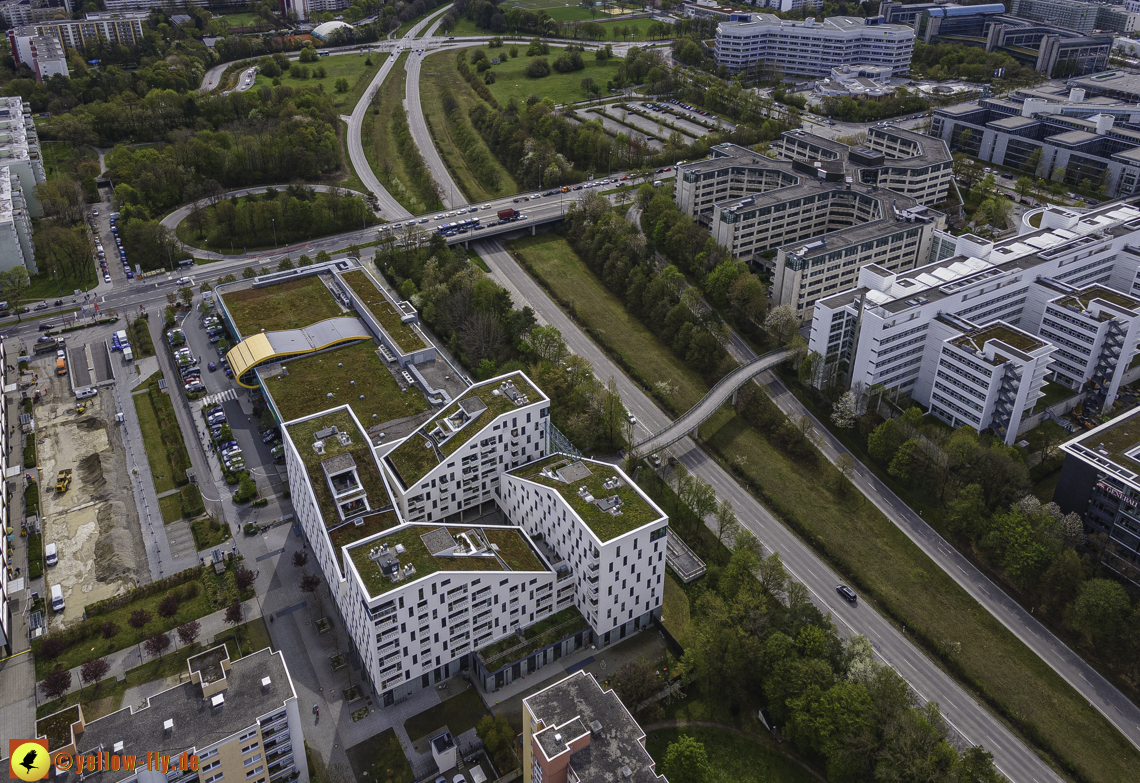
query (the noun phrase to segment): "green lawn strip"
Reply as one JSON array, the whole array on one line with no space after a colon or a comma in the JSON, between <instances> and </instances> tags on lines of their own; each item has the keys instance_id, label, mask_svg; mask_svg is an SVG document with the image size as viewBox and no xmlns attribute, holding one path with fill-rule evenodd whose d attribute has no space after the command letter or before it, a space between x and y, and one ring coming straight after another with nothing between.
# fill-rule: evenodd
<instances>
[{"instance_id":1,"label":"green lawn strip","mask_svg":"<svg viewBox=\"0 0 1140 783\"><path fill-rule=\"evenodd\" d=\"M497 80L487 87L501 107L506 107L512 98L524 103L529 95L536 94L545 98L549 97L557 104L571 103L585 99L588 94L581 88L581 81L589 76L604 90L607 83L615 78L621 59L616 57L603 64L597 61L592 51L582 52L585 69L563 73L552 70L548 76L535 79L526 76L525 71L532 59L525 55L526 45L521 43L519 57L509 58L491 68ZM552 46L546 58L551 65L564 48ZM502 56L505 49L488 50L488 57Z\"/></svg>"},{"instance_id":2,"label":"green lawn strip","mask_svg":"<svg viewBox=\"0 0 1140 783\"><path fill-rule=\"evenodd\" d=\"M436 146L449 171L469 202L479 202L518 192L519 186L493 155L468 119L470 109L481 102L468 83L460 77L456 68L456 52L445 51L425 59L421 73L421 101L424 113ZM448 96L458 103L459 108L450 115L445 114L444 102ZM481 179L474 166L476 159L483 174ZM470 146L465 155L463 143L465 138ZM459 129L454 123L463 123Z\"/></svg>"},{"instance_id":3,"label":"green lawn strip","mask_svg":"<svg viewBox=\"0 0 1140 783\"><path fill-rule=\"evenodd\" d=\"M228 525L214 520L207 516L203 516L191 521L191 530L194 538L197 551L202 551L218 545L230 539L230 533ZM181 509L181 497L179 500Z\"/></svg>"},{"instance_id":4,"label":"green lawn strip","mask_svg":"<svg viewBox=\"0 0 1140 783\"><path fill-rule=\"evenodd\" d=\"M263 330L267 332L282 330L300 329L327 319L346 315L332 294L316 274L262 288L249 288L223 294L223 301L243 339Z\"/></svg>"},{"instance_id":5,"label":"green lawn strip","mask_svg":"<svg viewBox=\"0 0 1140 783\"><path fill-rule=\"evenodd\" d=\"M70 669L93 657L103 656L142 642L159 632L170 632L179 625L225 608L235 601L251 597L252 591L240 595L234 578L234 569L232 565L222 574L216 574L211 570L195 568L192 573L184 575L191 580L165 589L161 587L150 593L150 585L130 592L130 597L123 604L94 616L58 635L65 640L70 632L76 637L56 659L49 661L43 656L36 656L36 679L41 679L56 667ZM168 593L183 597L176 613L170 618L158 615L158 606ZM128 621L132 613L140 609L149 612L151 616L148 623L141 629L132 628ZM118 626L116 634L109 639L103 637L99 629L109 620ZM83 630L90 632L84 639Z\"/></svg>"},{"instance_id":6,"label":"green lawn strip","mask_svg":"<svg viewBox=\"0 0 1140 783\"><path fill-rule=\"evenodd\" d=\"M961 682L966 684L1027 738L1073 766L1086 780L1119 780L1140 755L1103 717L1091 710L1077 692L964 591L893 524L861 496L849 500L831 494L839 473L826 461L807 467L795 464L726 408L701 428L711 447L759 490L760 499L894 619L931 652ZM547 235L510 243L515 256L535 257L535 264L524 264L581 321L593 337L640 373L647 373L677 360L601 286L562 239ZM708 390L692 373L689 385L684 383L684 374L671 372L667 379L688 389L673 403L684 411ZM645 333L634 351L627 347L636 331Z\"/></svg>"},{"instance_id":7,"label":"green lawn strip","mask_svg":"<svg viewBox=\"0 0 1140 783\"><path fill-rule=\"evenodd\" d=\"M1046 748L1087 781L1123 780L1140 760L1140 753L1054 671L963 590L901 531L860 495L843 500L832 493L840 478L834 466L822 460L809 468L794 464L736 415L721 414L728 422L716 429L717 419L704 426L709 446L759 491L761 500L788 524L883 612L908 629L906 633L1033 744Z\"/></svg>"},{"instance_id":8,"label":"green lawn strip","mask_svg":"<svg viewBox=\"0 0 1140 783\"><path fill-rule=\"evenodd\" d=\"M211 647L224 642L230 652L232 660L243 657L272 646L267 626L264 620L258 617L224 632L216 637Z\"/></svg>"},{"instance_id":9,"label":"green lawn strip","mask_svg":"<svg viewBox=\"0 0 1140 783\"><path fill-rule=\"evenodd\" d=\"M647 732L646 749L660 767L665 758L669 744L675 742L682 736L690 736L703 744L713 772L712 780L729 780L737 783L818 783L823 777L808 770L802 764L784 754L777 743L767 734L742 736L726 729L701 727L657 728Z\"/></svg>"},{"instance_id":10,"label":"green lawn strip","mask_svg":"<svg viewBox=\"0 0 1140 783\"><path fill-rule=\"evenodd\" d=\"M627 371L631 371L642 384L650 388L662 380L677 388L662 400L675 412L686 411L707 393L707 387L699 376L661 346L656 337L643 323L628 313L620 301L592 273L563 238L553 234L542 234L508 243L509 250L589 333L591 337L607 348Z\"/></svg>"},{"instance_id":11,"label":"green lawn strip","mask_svg":"<svg viewBox=\"0 0 1140 783\"><path fill-rule=\"evenodd\" d=\"M468 247L467 252L468 258L478 267L483 271L490 274L490 269L486 263L477 252Z\"/></svg>"},{"instance_id":12,"label":"green lawn strip","mask_svg":"<svg viewBox=\"0 0 1140 783\"><path fill-rule=\"evenodd\" d=\"M182 506L180 494L176 493L165 497L159 498L159 504L164 525L177 521L182 519Z\"/></svg>"},{"instance_id":13,"label":"green lawn strip","mask_svg":"<svg viewBox=\"0 0 1140 783\"><path fill-rule=\"evenodd\" d=\"M378 734L345 750L357 780L365 780L377 783L414 783L415 777L394 729L390 727Z\"/></svg>"},{"instance_id":14,"label":"green lawn strip","mask_svg":"<svg viewBox=\"0 0 1140 783\"><path fill-rule=\"evenodd\" d=\"M162 432L149 393L132 395L137 414L151 472L154 479L156 493L160 494L176 488L173 476L174 472L162 436Z\"/></svg>"},{"instance_id":15,"label":"green lawn strip","mask_svg":"<svg viewBox=\"0 0 1140 783\"><path fill-rule=\"evenodd\" d=\"M359 100L364 90L381 66L387 55L379 52L371 53L371 66L365 64L370 55L355 52L319 57L316 62L308 63L292 62L290 69L277 78L281 85L289 86L296 90L306 89L321 90L331 97L333 105L349 113ZM307 68L310 74L318 67L324 67L328 75L322 78L311 77L303 79L293 76L295 68ZM275 79L258 73L251 89L273 86ZM340 78L346 78L350 86L348 91L341 93L335 92L335 82Z\"/></svg>"},{"instance_id":16,"label":"green lawn strip","mask_svg":"<svg viewBox=\"0 0 1140 783\"><path fill-rule=\"evenodd\" d=\"M410 740L414 742L443 726L447 726L452 736L456 736L475 727L479 720L489 714L473 685L468 685L459 694L440 703L404 721L404 727Z\"/></svg>"},{"instance_id":17,"label":"green lawn strip","mask_svg":"<svg viewBox=\"0 0 1140 783\"><path fill-rule=\"evenodd\" d=\"M665 578L662 618L662 622L665 627L680 644L684 645L684 635L690 619L690 607L688 597L672 573L668 572Z\"/></svg>"}]
</instances>

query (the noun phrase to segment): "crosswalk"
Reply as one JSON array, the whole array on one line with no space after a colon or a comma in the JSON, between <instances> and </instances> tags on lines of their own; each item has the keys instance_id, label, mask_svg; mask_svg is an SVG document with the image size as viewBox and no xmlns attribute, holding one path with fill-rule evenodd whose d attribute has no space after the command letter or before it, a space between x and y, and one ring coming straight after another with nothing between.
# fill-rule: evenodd
<instances>
[{"instance_id":1,"label":"crosswalk","mask_svg":"<svg viewBox=\"0 0 1140 783\"><path fill-rule=\"evenodd\" d=\"M237 389L231 388L222 392L201 398L204 407L214 406L227 401L237 400Z\"/></svg>"}]
</instances>

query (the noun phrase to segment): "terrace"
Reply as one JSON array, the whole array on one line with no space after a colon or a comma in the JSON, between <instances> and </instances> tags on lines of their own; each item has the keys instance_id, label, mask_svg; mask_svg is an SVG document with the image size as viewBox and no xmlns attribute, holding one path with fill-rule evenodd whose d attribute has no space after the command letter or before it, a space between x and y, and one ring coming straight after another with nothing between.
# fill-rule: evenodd
<instances>
[{"instance_id":1,"label":"terrace","mask_svg":"<svg viewBox=\"0 0 1140 783\"><path fill-rule=\"evenodd\" d=\"M512 395L502 392L503 379L474 386L460 395L458 399L427 422L388 455L389 462L405 487L410 487L467 442L498 416L508 413L519 406L547 399L544 395L529 384L519 372L506 379L517 394L512 400Z\"/></svg>"},{"instance_id":2,"label":"terrace","mask_svg":"<svg viewBox=\"0 0 1140 783\"><path fill-rule=\"evenodd\" d=\"M523 466L511 472L515 476L554 489L559 492L574 511L603 543L666 516L641 495L635 486L612 465L584 460L579 461L562 455L553 455L540 461Z\"/></svg>"},{"instance_id":3,"label":"terrace","mask_svg":"<svg viewBox=\"0 0 1140 783\"><path fill-rule=\"evenodd\" d=\"M257 288L250 288L224 293L222 297L224 305L237 329L243 338L262 331L275 331L304 328L333 317L344 315L344 311L319 276L314 274L303 278Z\"/></svg>"},{"instance_id":4,"label":"terrace","mask_svg":"<svg viewBox=\"0 0 1140 783\"><path fill-rule=\"evenodd\" d=\"M269 369L261 371L262 383L277 407L283 421L288 421L339 405L349 405L360 421L367 427L425 412L431 407L420 391L413 386L403 390L376 352L376 344L367 341L280 363L284 371L275 374Z\"/></svg>"},{"instance_id":5,"label":"terrace","mask_svg":"<svg viewBox=\"0 0 1140 783\"><path fill-rule=\"evenodd\" d=\"M537 572L547 571L520 530L511 528L474 528L466 526L420 525L406 525L397 527L384 535L349 549L349 554L371 597L379 596L395 587L438 572L508 571ZM390 574L393 570L399 576L394 580ZM386 551L379 551L380 546L386 546ZM487 547L487 542L498 548Z\"/></svg>"},{"instance_id":6,"label":"terrace","mask_svg":"<svg viewBox=\"0 0 1140 783\"><path fill-rule=\"evenodd\" d=\"M337 527L343 523L334 498L327 481L322 463L346 454L351 456L355 463L359 480L370 508L374 513L391 507L392 501L373 457L370 440L358 427L350 414L343 407L330 413L288 426L288 434L295 445L308 474L309 483L316 498L327 529ZM337 437L324 437L323 453L318 454L313 447L318 432L335 426L339 433L347 433L351 441L343 446Z\"/></svg>"},{"instance_id":7,"label":"terrace","mask_svg":"<svg viewBox=\"0 0 1140 783\"><path fill-rule=\"evenodd\" d=\"M516 634L512 634L478 651L478 655L487 672L494 672L506 665L522 659L547 646L589 627L589 624L576 607L570 607L524 629L521 638Z\"/></svg>"},{"instance_id":8,"label":"terrace","mask_svg":"<svg viewBox=\"0 0 1140 783\"><path fill-rule=\"evenodd\" d=\"M428 344L424 339L411 325L402 321L402 315L376 286L366 272L359 270L345 273L340 276L344 282L364 303L385 331L405 354L426 348Z\"/></svg>"}]
</instances>

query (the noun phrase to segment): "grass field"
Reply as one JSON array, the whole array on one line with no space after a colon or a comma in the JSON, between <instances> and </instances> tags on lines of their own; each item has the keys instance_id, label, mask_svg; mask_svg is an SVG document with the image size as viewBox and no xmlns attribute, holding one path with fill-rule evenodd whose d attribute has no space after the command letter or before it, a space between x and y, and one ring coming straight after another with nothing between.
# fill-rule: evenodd
<instances>
[{"instance_id":1,"label":"grass field","mask_svg":"<svg viewBox=\"0 0 1140 783\"><path fill-rule=\"evenodd\" d=\"M261 17L251 12L244 12L240 13L219 15L215 18L221 18L228 28L255 27L263 24L267 24Z\"/></svg>"},{"instance_id":2,"label":"grass field","mask_svg":"<svg viewBox=\"0 0 1140 783\"><path fill-rule=\"evenodd\" d=\"M669 745L685 735L691 736L704 745L713 773L711 780L725 780L737 783L816 783L822 779L779 751L775 742L767 735L741 736L727 730L697 727L683 728L660 728L652 730L646 740L646 748L660 768Z\"/></svg>"},{"instance_id":3,"label":"grass field","mask_svg":"<svg viewBox=\"0 0 1140 783\"><path fill-rule=\"evenodd\" d=\"M826 553L830 562L889 616L944 648L956 650L950 660L965 678L1008 716L1014 716L1088 781L1123 781L1140 761L1140 753L1054 671L991 616L864 497L845 498L833 493L839 477L835 467L825 462L805 467L791 461L727 408L703 426L702 435L725 461L740 465L750 482L762 491L762 500L786 518L794 518L814 547ZM665 368L677 366L676 359L599 284L562 239L541 236L511 244L515 253L532 260L531 269L561 300L573 302L575 315L640 374L652 381L664 376L681 385L674 401L683 411L707 390L693 374Z\"/></svg>"},{"instance_id":4,"label":"grass field","mask_svg":"<svg viewBox=\"0 0 1140 783\"><path fill-rule=\"evenodd\" d=\"M346 750L347 755L357 780L366 780L375 783L414 783L416 778L404 753L400 741L393 728L389 727L380 733Z\"/></svg>"},{"instance_id":5,"label":"grass field","mask_svg":"<svg viewBox=\"0 0 1140 783\"><path fill-rule=\"evenodd\" d=\"M376 52L366 55L354 52L345 54L336 54L320 58L314 63L305 63L293 62L289 71L284 72L279 78L280 83L296 89L323 89L332 99L333 105L342 108L346 114L351 112L371 80L382 65L387 54ZM294 77L294 69L301 66L306 67L311 74L315 68L324 67L328 74L322 78L310 77L304 80ZM259 73L255 78L254 87L272 86L274 80ZM335 82L342 77L347 79L350 86L346 93L335 92ZM370 66L365 64L369 56L372 62Z\"/></svg>"},{"instance_id":6,"label":"grass field","mask_svg":"<svg viewBox=\"0 0 1140 783\"><path fill-rule=\"evenodd\" d=\"M182 519L182 504L180 494L176 493L159 499L159 504L164 525Z\"/></svg>"},{"instance_id":7,"label":"grass field","mask_svg":"<svg viewBox=\"0 0 1140 783\"><path fill-rule=\"evenodd\" d=\"M75 173L80 162L87 161L97 161L97 154L95 150L85 145L76 147L69 142L53 141L42 141L41 146L41 152L45 171L48 177L58 173Z\"/></svg>"},{"instance_id":8,"label":"grass field","mask_svg":"<svg viewBox=\"0 0 1140 783\"><path fill-rule=\"evenodd\" d=\"M479 202L519 192L518 185L503 166L496 160L467 119L471 108L481 101L471 88L459 75L456 69L455 53L448 51L426 58L421 73L421 102L433 138L443 160L469 202ZM497 187L492 187L480 181L464 155L455 129L445 114L444 103L447 94L458 102L462 116L461 120L486 162L497 178Z\"/></svg>"},{"instance_id":9,"label":"grass field","mask_svg":"<svg viewBox=\"0 0 1140 783\"><path fill-rule=\"evenodd\" d=\"M581 87L581 81L588 77L605 89L607 82L613 79L621 62L620 58L613 58L604 64L599 63L591 52L583 52L583 59L586 66L583 70L566 73L551 72L548 76L537 79L528 78L524 73L531 59L525 56L525 46L520 46L520 56L491 67L497 81L488 88L500 105L505 107L512 97L523 103L529 95L536 94L551 98L557 105L583 100L588 96ZM551 64L563 49L551 46L547 59ZM509 47L504 47L500 52L505 54Z\"/></svg>"},{"instance_id":10,"label":"grass field","mask_svg":"<svg viewBox=\"0 0 1140 783\"><path fill-rule=\"evenodd\" d=\"M620 301L598 281L563 238L553 234L541 234L508 243L509 250L563 302L570 304L570 310L574 317L591 328L595 339L600 339L612 351L622 356L629 365L637 367L649 384L664 380L677 387L667 399L677 411L687 410L707 392L707 388L699 376L685 366L683 362L661 347L656 338L640 321L627 313Z\"/></svg>"},{"instance_id":11,"label":"grass field","mask_svg":"<svg viewBox=\"0 0 1140 783\"><path fill-rule=\"evenodd\" d=\"M671 572L667 572L665 579L662 616L662 623L679 643L684 644L684 635L690 620L690 606L688 598L684 590Z\"/></svg>"},{"instance_id":12,"label":"grass field","mask_svg":"<svg viewBox=\"0 0 1140 783\"><path fill-rule=\"evenodd\" d=\"M140 428L146 449L148 461L154 480L156 493L160 494L176 488L173 467L163 440L158 418L149 393L132 394L140 424ZM160 395L165 402L169 405L169 396ZM149 383L157 383L157 379L153 377ZM170 413L173 417L172 407Z\"/></svg>"},{"instance_id":13,"label":"grass field","mask_svg":"<svg viewBox=\"0 0 1140 783\"><path fill-rule=\"evenodd\" d=\"M406 720L404 726L410 740L415 741L427 735L434 730L446 725L454 737L473 728L483 716L489 714L475 688L469 685L466 689L430 708Z\"/></svg>"}]
</instances>

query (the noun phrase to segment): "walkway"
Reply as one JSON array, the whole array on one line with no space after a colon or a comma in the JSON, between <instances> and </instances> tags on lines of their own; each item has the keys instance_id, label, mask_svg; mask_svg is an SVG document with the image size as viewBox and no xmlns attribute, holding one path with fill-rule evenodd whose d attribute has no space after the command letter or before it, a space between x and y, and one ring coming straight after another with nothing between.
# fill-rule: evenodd
<instances>
[{"instance_id":1,"label":"walkway","mask_svg":"<svg viewBox=\"0 0 1140 783\"><path fill-rule=\"evenodd\" d=\"M698 403L667 426L634 445L633 449L640 455L652 454L674 444L693 432L728 400L734 397L739 388L757 375L774 367L791 355L791 350L776 350L752 359L722 378Z\"/></svg>"}]
</instances>

